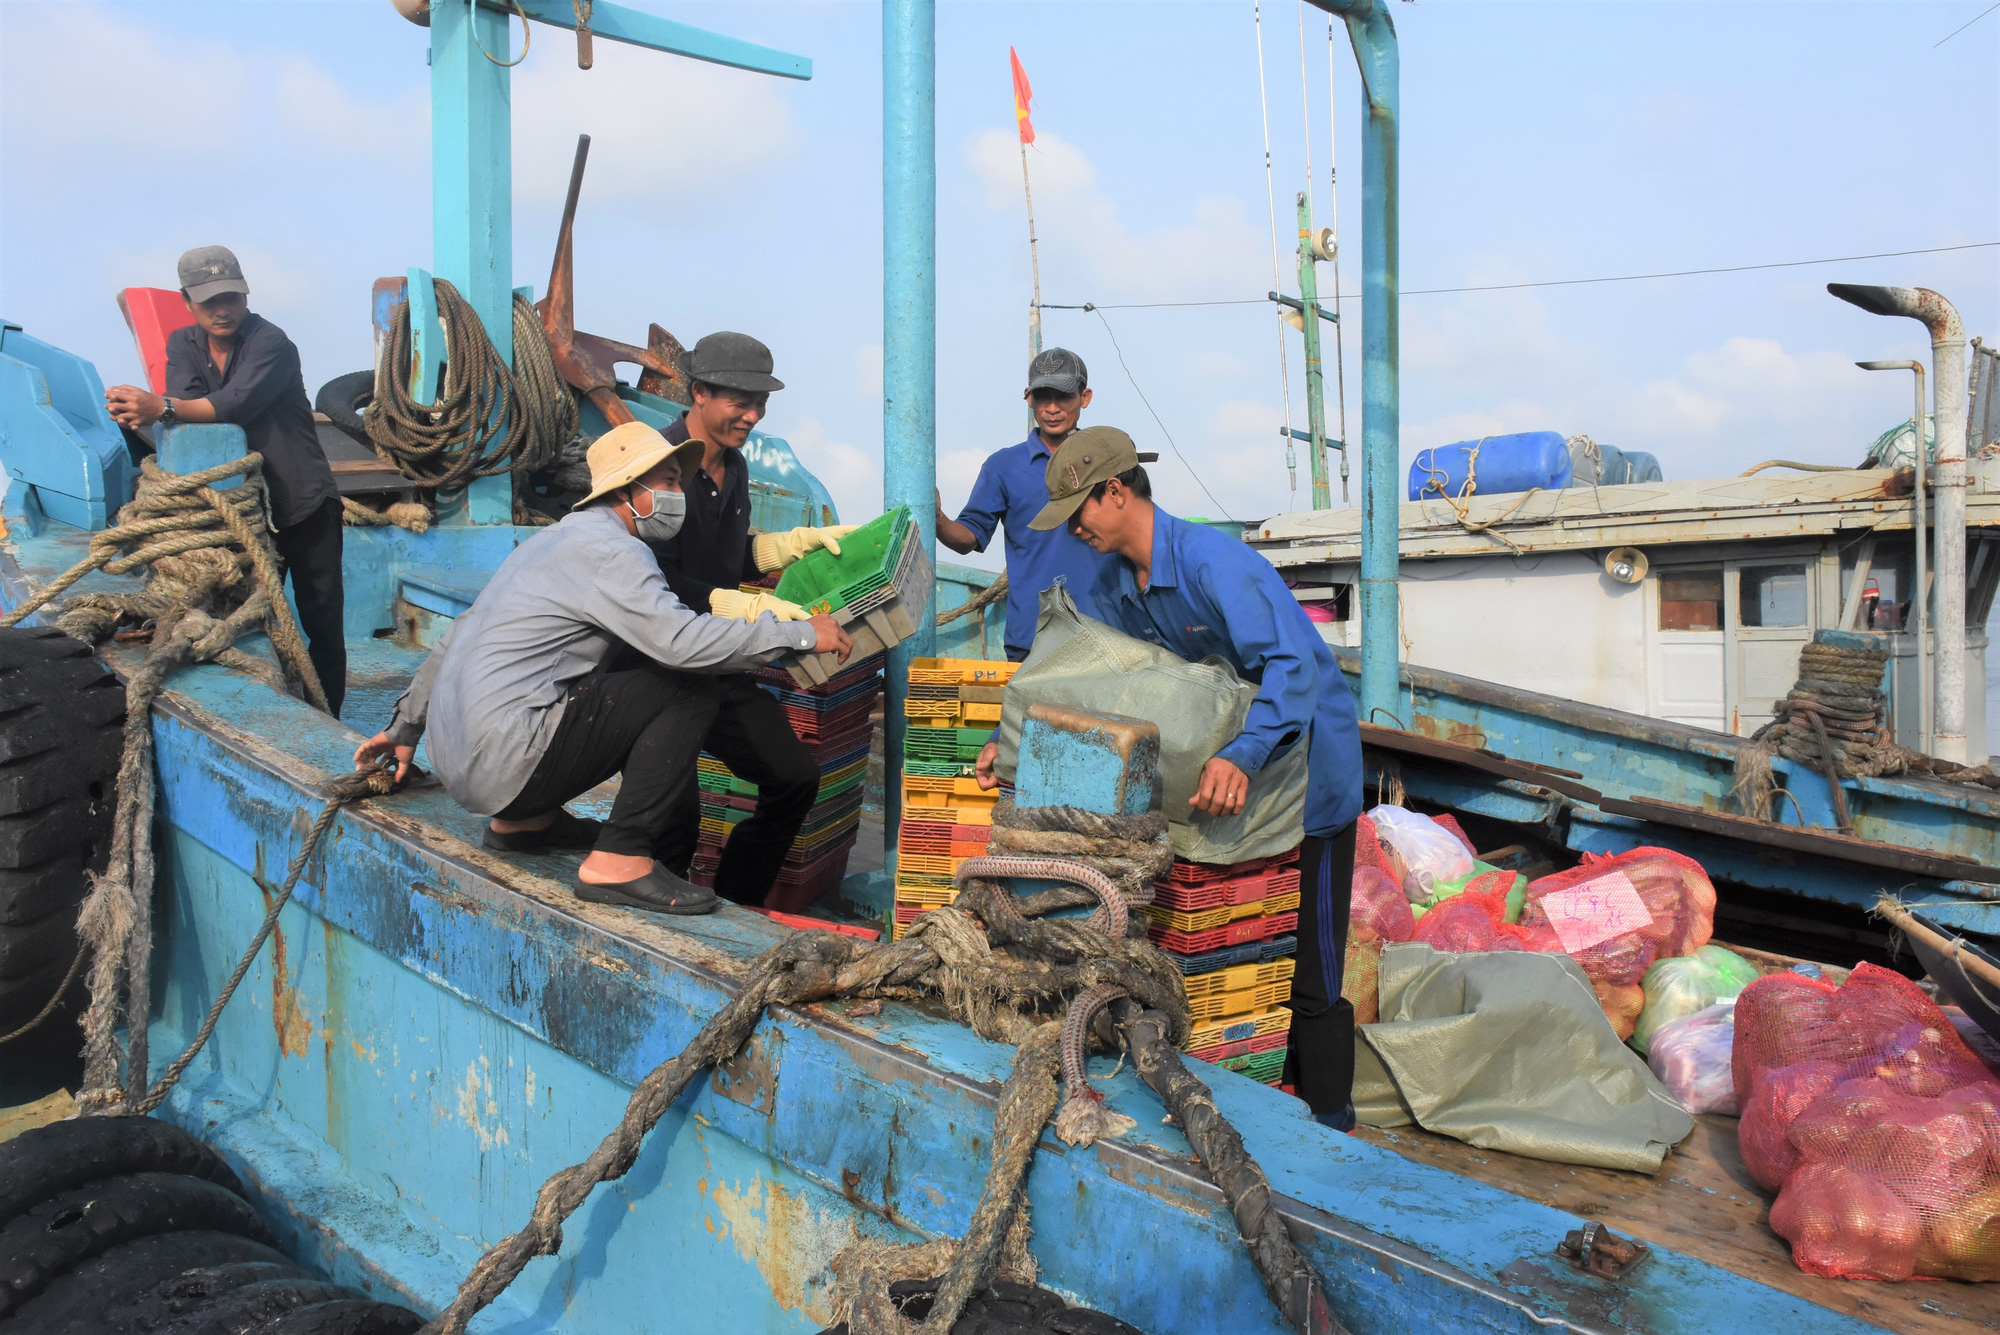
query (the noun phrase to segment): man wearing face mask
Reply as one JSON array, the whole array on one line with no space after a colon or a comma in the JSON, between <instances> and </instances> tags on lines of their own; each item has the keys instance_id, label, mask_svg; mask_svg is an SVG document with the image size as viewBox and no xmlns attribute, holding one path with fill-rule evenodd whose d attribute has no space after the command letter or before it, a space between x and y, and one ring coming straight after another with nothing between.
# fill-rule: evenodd
<instances>
[{"instance_id":1,"label":"man wearing face mask","mask_svg":"<svg viewBox=\"0 0 2000 1335\"><path fill-rule=\"evenodd\" d=\"M769 613L781 621L805 621L805 610L768 592L746 593L738 585L757 582L820 547L838 555L839 541L852 527L803 527L768 534L751 531L749 472L742 450L766 411L770 394L782 388L769 347L749 335L724 331L702 337L685 357L693 406L662 433L669 442L693 448L685 483L687 521L672 539L651 544L670 589L686 606L724 617L753 618ZM816 801L821 775L818 762L795 733L779 702L745 673L718 676L716 714L703 747L739 777L758 786L757 806L751 816L733 828L716 871L715 888L725 899L758 905L766 898L800 827ZM689 790L685 819L675 821L659 856L676 873L685 873L695 851L699 816L695 792Z\"/></svg>"},{"instance_id":2,"label":"man wearing face mask","mask_svg":"<svg viewBox=\"0 0 2000 1335\"><path fill-rule=\"evenodd\" d=\"M678 914L710 912L718 897L671 872L654 856L695 790L695 758L717 711L717 675L766 664L785 651L848 652L852 642L829 616L789 624L767 614L741 621L692 612L671 593L646 543L673 537L683 516L682 468L693 468L700 451L671 445L644 423L628 423L601 436L589 450L593 489L571 514L520 544L425 661L386 729L356 750L357 766L394 754L399 780L427 729L431 762L450 795L469 811L492 818L483 842L497 851L591 848L579 871L579 899ZM601 823L572 816L561 805L616 774L623 777L608 820Z\"/></svg>"}]
</instances>

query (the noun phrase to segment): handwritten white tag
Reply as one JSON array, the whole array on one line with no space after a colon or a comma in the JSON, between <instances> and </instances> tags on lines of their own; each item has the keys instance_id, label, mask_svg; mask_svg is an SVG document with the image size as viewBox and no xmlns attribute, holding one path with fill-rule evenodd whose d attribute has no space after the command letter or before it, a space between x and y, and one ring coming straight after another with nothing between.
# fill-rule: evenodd
<instances>
[{"instance_id":1,"label":"handwritten white tag","mask_svg":"<svg viewBox=\"0 0 2000 1335\"><path fill-rule=\"evenodd\" d=\"M1621 872L1613 871L1566 889L1553 892L1541 898L1540 904L1566 953L1575 954L1617 936L1652 925L1653 919L1630 879Z\"/></svg>"}]
</instances>

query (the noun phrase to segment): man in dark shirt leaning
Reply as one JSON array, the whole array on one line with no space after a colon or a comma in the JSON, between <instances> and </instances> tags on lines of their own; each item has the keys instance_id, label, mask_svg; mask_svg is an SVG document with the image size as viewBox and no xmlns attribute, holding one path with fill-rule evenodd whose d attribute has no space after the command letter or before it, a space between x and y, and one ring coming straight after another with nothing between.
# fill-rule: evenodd
<instances>
[{"instance_id":1,"label":"man in dark shirt leaning","mask_svg":"<svg viewBox=\"0 0 2000 1335\"><path fill-rule=\"evenodd\" d=\"M105 395L113 419L133 428L152 423L230 423L244 429L248 449L261 455L271 508L273 545L288 571L310 657L333 715L338 717L344 696L346 669L343 626L342 506L330 468L319 444L296 347L280 328L247 309L248 288L234 253L218 245L186 251L178 263L179 284L196 323L174 332L167 340L167 396L129 385L112 386Z\"/></svg>"},{"instance_id":2,"label":"man in dark shirt leaning","mask_svg":"<svg viewBox=\"0 0 2000 1335\"><path fill-rule=\"evenodd\" d=\"M752 532L748 471L741 449L766 410L770 392L781 389L769 347L744 333L718 332L700 339L686 357L693 406L662 432L671 444L700 440L705 446L700 465L684 481L685 515L681 531L669 541L650 544L670 589L690 610L750 620L768 609L781 621L809 620L805 610L768 593L745 593L740 589L822 547L839 554L839 541L853 526L803 527L772 533ZM722 897L752 905L763 903L818 792L820 768L811 751L798 739L778 701L745 672L721 675L719 711L702 747L759 789L757 810L732 830L718 867L715 888ZM684 876L693 854L698 828L698 811L674 822L658 856L671 871Z\"/></svg>"}]
</instances>

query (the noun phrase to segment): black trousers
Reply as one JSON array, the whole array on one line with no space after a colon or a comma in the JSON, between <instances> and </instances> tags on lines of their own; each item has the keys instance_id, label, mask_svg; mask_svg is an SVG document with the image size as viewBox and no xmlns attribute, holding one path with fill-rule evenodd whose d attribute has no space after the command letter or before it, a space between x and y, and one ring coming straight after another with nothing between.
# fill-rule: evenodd
<instances>
[{"instance_id":1,"label":"black trousers","mask_svg":"<svg viewBox=\"0 0 2000 1335\"><path fill-rule=\"evenodd\" d=\"M719 863L715 886L717 894L740 904L761 905L769 894L802 823L816 800L820 777L819 763L797 736L778 701L746 674L736 673L714 679L719 692L718 707L702 747L725 763L735 775L759 786L758 804L751 816L733 828ZM698 834L698 794L689 791L684 816L671 822L657 855L668 869L685 876L691 863Z\"/></svg>"},{"instance_id":2,"label":"black trousers","mask_svg":"<svg viewBox=\"0 0 2000 1335\"><path fill-rule=\"evenodd\" d=\"M696 757L714 718L718 696L715 679L681 672L642 659L642 666L591 673L571 686L553 739L522 792L497 817L517 821L550 811L619 773L623 778L609 817L594 847L600 852L652 858L672 822L685 819L696 788Z\"/></svg>"},{"instance_id":3,"label":"black trousers","mask_svg":"<svg viewBox=\"0 0 2000 1335\"><path fill-rule=\"evenodd\" d=\"M304 520L272 534L274 546L290 577L300 623L307 641L308 654L325 692L330 713L338 718L344 700L346 677L343 578L342 574L343 506L337 497L327 501Z\"/></svg>"},{"instance_id":4,"label":"black trousers","mask_svg":"<svg viewBox=\"0 0 2000 1335\"><path fill-rule=\"evenodd\" d=\"M1296 967L1290 1004L1294 1014L1290 1031L1288 1071L1293 1087L1315 1113L1338 1113L1351 1103L1354 1067L1355 1022L1352 1004L1340 996L1349 921L1356 832L1352 822L1330 837L1306 837L1300 851L1301 886Z\"/></svg>"}]
</instances>

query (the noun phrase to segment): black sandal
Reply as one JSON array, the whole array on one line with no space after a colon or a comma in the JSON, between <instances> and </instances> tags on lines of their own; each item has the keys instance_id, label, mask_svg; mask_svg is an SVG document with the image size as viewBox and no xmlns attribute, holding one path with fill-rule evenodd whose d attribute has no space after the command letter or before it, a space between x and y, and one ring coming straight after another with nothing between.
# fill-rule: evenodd
<instances>
[{"instance_id":1,"label":"black sandal","mask_svg":"<svg viewBox=\"0 0 2000 1335\"><path fill-rule=\"evenodd\" d=\"M676 915L706 914L717 910L721 901L712 889L695 885L672 873L655 860L647 874L630 881L601 885L580 882L576 891L577 897L588 902L636 908Z\"/></svg>"},{"instance_id":2,"label":"black sandal","mask_svg":"<svg viewBox=\"0 0 2000 1335\"><path fill-rule=\"evenodd\" d=\"M565 809L558 809L552 822L542 829L507 832L496 831L489 825L481 841L487 849L508 852L534 852L552 849L568 850L593 848L603 826L603 822L574 816Z\"/></svg>"}]
</instances>

